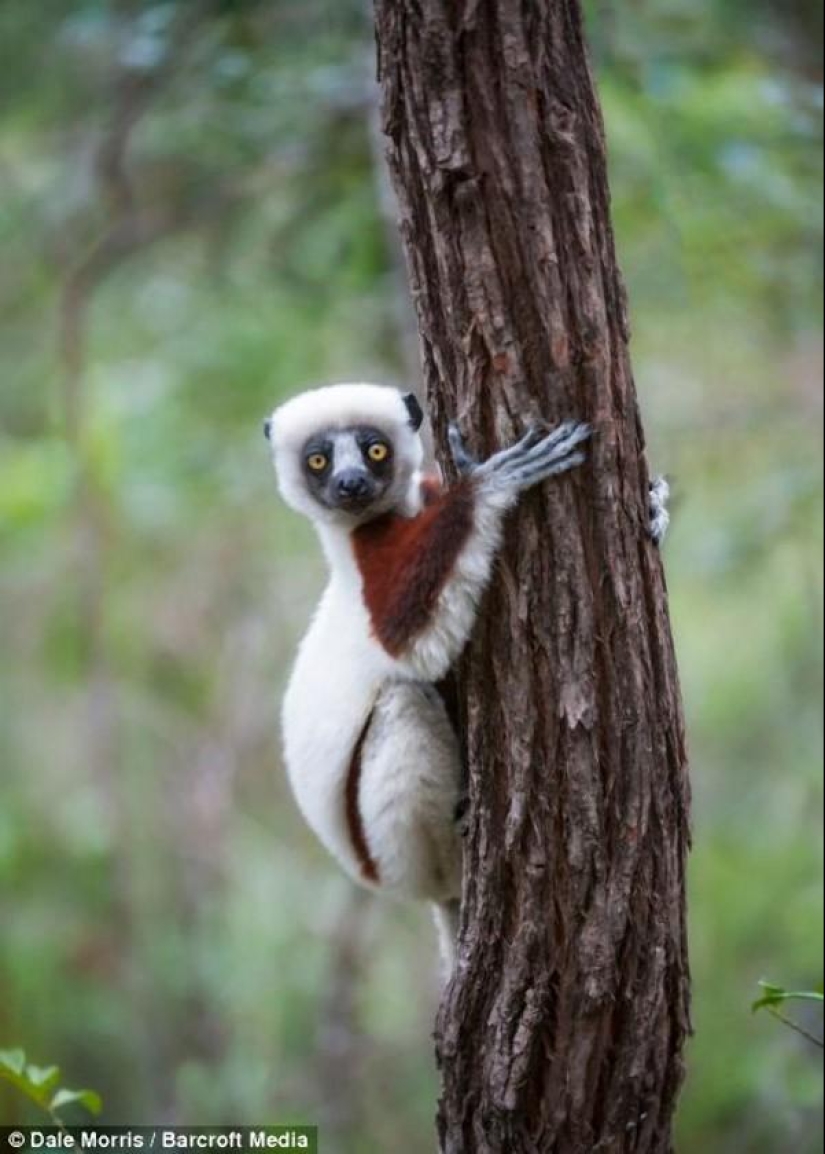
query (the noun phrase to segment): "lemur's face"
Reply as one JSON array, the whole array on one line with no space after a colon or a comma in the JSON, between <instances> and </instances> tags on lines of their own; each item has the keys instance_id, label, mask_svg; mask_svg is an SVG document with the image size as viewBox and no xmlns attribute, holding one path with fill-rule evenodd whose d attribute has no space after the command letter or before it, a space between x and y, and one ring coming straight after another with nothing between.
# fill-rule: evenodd
<instances>
[{"instance_id":1,"label":"lemur's face","mask_svg":"<svg viewBox=\"0 0 825 1154\"><path fill-rule=\"evenodd\" d=\"M423 448L419 431L423 415L414 397L390 388L364 384L330 386L300 394L279 407L265 424L265 432L271 443L281 494L289 505L317 522L332 524L349 529L388 512L405 508L414 474L421 468Z\"/></svg>"},{"instance_id":2,"label":"lemur's face","mask_svg":"<svg viewBox=\"0 0 825 1154\"><path fill-rule=\"evenodd\" d=\"M376 507L380 509L394 479L394 449L390 435L371 425L359 425L351 428L321 430L306 441L302 451L302 468L308 491L324 507L360 517Z\"/></svg>"}]
</instances>

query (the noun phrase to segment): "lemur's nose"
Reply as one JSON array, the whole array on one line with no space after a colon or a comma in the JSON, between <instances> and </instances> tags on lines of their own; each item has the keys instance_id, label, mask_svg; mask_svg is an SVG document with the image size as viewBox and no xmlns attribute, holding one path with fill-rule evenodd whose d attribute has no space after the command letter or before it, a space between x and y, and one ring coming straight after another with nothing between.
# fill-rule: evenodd
<instances>
[{"instance_id":1,"label":"lemur's nose","mask_svg":"<svg viewBox=\"0 0 825 1154\"><path fill-rule=\"evenodd\" d=\"M336 492L339 497L346 498L358 498L366 496L369 491L369 485L365 476L360 471L348 471L341 474L336 481Z\"/></svg>"},{"instance_id":2,"label":"lemur's nose","mask_svg":"<svg viewBox=\"0 0 825 1154\"><path fill-rule=\"evenodd\" d=\"M272 423L271 418L267 418L263 423L263 429L264 435L268 441L271 437L271 433Z\"/></svg>"}]
</instances>

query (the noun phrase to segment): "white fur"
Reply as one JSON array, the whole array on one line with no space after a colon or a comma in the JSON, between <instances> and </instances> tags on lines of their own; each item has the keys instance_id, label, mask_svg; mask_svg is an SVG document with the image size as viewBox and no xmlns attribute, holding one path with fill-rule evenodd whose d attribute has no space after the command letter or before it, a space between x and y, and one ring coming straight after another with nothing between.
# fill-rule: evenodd
<instances>
[{"instance_id":1,"label":"white fur","mask_svg":"<svg viewBox=\"0 0 825 1154\"><path fill-rule=\"evenodd\" d=\"M390 680L382 684L364 751L360 796L362 819L378 864L382 887L397 895L440 902L459 896L461 884L461 850L454 818L458 799L460 756L456 737L440 699L432 688L419 682Z\"/></svg>"},{"instance_id":2,"label":"white fur","mask_svg":"<svg viewBox=\"0 0 825 1154\"><path fill-rule=\"evenodd\" d=\"M346 823L345 786L354 746L371 711L373 718L362 752L359 806L370 852L378 868L381 892L436 901L457 897L460 891L460 844L452 818L458 797L460 760L456 740L439 697L411 678L407 664L391 657L373 636L351 543L354 518L323 508L307 493L301 470L301 449L319 429L341 429L367 423L382 430L394 446L396 474L386 506L412 515L419 511L423 446L399 392L373 385L338 385L299 395L272 414L270 433L281 493L288 504L314 520L330 569L330 579L310 627L301 644L283 703L282 720L287 774L302 813L320 840L356 880L364 882Z\"/></svg>"},{"instance_id":3,"label":"white fur","mask_svg":"<svg viewBox=\"0 0 825 1154\"><path fill-rule=\"evenodd\" d=\"M451 820L458 797L460 764L456 740L440 701L418 683L398 676L398 665L372 636L368 615L360 595L360 578L348 541L324 525L321 538L333 573L308 632L302 642L283 702L282 719L287 774L306 821L327 848L356 880L363 881L360 864L351 842L345 814L345 785L353 750L369 712L376 710L362 752L362 774L359 796L362 819L371 854L377 865L382 891L408 897L437 900L458 895L460 884L460 845Z\"/></svg>"},{"instance_id":4,"label":"white fur","mask_svg":"<svg viewBox=\"0 0 825 1154\"><path fill-rule=\"evenodd\" d=\"M371 518L387 510L401 507L407 502L412 476L420 469L424 454L421 439L410 427L409 416L401 393L394 389L368 384L342 384L323 387L300 394L276 409L270 420L269 435L277 471L280 492L285 502L317 523L341 524L352 529L352 519L323 507L306 491L301 468L302 448L318 429L343 429L367 423L381 430L396 449L395 481L382 506L371 510Z\"/></svg>"},{"instance_id":5,"label":"white fur","mask_svg":"<svg viewBox=\"0 0 825 1154\"><path fill-rule=\"evenodd\" d=\"M344 791L353 751L368 716L374 715L362 750L359 808L370 854L378 869L381 892L436 902L445 958L451 955L461 883L461 844L454 818L460 790L460 750L441 700L429 684L445 676L468 640L501 538L504 513L516 502L519 489L536 482L534 458L529 481L524 471L526 448L509 449L478 468L474 480L474 526L440 595L432 620L397 659L386 652L373 634L350 536L358 521L351 516L321 506L307 490L302 470L303 447L317 432L368 423L381 429L394 446L395 478L380 508L371 507L370 518L390 508L411 517L421 509L420 476L423 448L400 393L374 385L338 385L306 393L286 403L271 417L270 432L280 491L289 505L310 517L317 528L330 570L330 579L310 627L301 644L282 707L286 770L301 811L319 839L357 881L364 881L347 825ZM571 450L587 434L572 425ZM556 472L581 460L578 454L555 468ZM570 433L561 428L555 436L559 443Z\"/></svg>"},{"instance_id":6,"label":"white fur","mask_svg":"<svg viewBox=\"0 0 825 1154\"><path fill-rule=\"evenodd\" d=\"M649 514L650 522L649 531L654 542L658 545L664 541L670 522L670 515L667 505L670 495L670 486L665 476L656 476L651 483L649 493Z\"/></svg>"}]
</instances>

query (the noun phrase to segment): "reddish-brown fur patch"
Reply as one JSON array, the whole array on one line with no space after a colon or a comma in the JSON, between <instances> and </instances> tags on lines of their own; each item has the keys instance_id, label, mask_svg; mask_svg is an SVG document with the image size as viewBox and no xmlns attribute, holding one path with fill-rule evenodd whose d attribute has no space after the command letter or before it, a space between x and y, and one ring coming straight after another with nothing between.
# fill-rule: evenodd
<instances>
[{"instance_id":1,"label":"reddish-brown fur patch","mask_svg":"<svg viewBox=\"0 0 825 1154\"><path fill-rule=\"evenodd\" d=\"M363 877L374 884L379 884L380 880L378 867L370 852L365 833L359 801L363 747L374 715L370 712L353 750L345 785L345 805L347 826L351 842L360 866Z\"/></svg>"},{"instance_id":2,"label":"reddish-brown fur patch","mask_svg":"<svg viewBox=\"0 0 825 1154\"><path fill-rule=\"evenodd\" d=\"M408 519L391 514L361 526L353 533L355 555L363 580L363 594L376 637L391 655L399 656L412 640L423 631L431 620L440 594L473 527L474 498L471 485L464 483L443 491L415 517Z\"/></svg>"}]
</instances>

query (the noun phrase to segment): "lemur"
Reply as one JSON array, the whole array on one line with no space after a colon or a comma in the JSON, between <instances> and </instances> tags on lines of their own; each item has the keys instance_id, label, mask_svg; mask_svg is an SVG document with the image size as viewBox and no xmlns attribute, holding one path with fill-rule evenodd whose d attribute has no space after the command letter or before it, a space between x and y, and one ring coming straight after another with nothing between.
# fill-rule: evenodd
<instances>
[{"instance_id":1,"label":"lemur","mask_svg":"<svg viewBox=\"0 0 825 1154\"><path fill-rule=\"evenodd\" d=\"M458 739L436 685L448 672L469 638L502 536L505 515L516 503L521 491L582 464L589 426L571 420L552 430L532 426L516 444L479 463L469 455L457 426L449 426L449 441L459 480L449 487L423 472L422 411L414 395L372 384L340 384L305 392L282 404L265 423L283 500L314 523L330 570L329 582L299 650L283 701L282 720L286 770L300 810L319 839L355 880L375 891L433 902L446 969L451 969L461 888L461 834L458 823L462 773Z\"/></svg>"}]
</instances>

